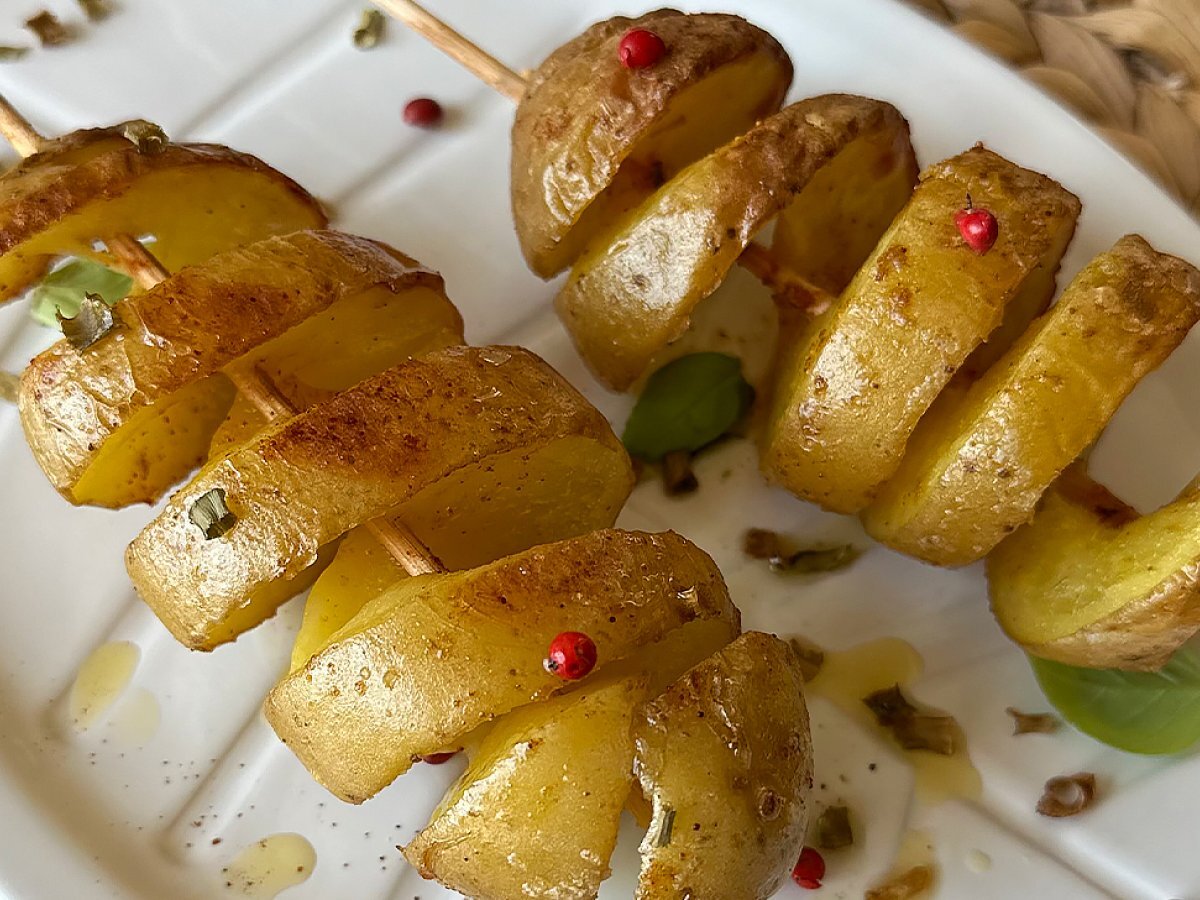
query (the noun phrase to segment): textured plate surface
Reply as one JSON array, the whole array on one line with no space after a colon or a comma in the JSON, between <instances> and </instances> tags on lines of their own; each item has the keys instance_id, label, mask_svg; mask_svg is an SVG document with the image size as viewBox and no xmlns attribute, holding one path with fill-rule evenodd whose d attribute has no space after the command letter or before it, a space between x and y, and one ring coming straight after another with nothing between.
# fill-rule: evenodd
<instances>
[{"instance_id":1,"label":"textured plate surface","mask_svg":"<svg viewBox=\"0 0 1200 900\"><path fill-rule=\"evenodd\" d=\"M211 655L187 654L135 599L122 568L121 549L150 513L72 510L52 492L29 457L13 409L0 409L0 470L5 474L0 550L0 808L6 813L0 852L0 893L14 898L201 898L221 894L221 869L240 848L274 832L300 832L317 848L315 874L285 897L357 900L446 896L406 867L393 846L419 828L454 770L419 767L361 809L344 806L318 789L260 719L259 701L284 664L300 608L294 603L266 626ZM1005 706L1035 709L1045 706L1021 655L1004 641L987 612L981 570L937 571L875 547L845 574L809 582L781 582L741 557L738 537L747 526L772 527L815 538L863 539L854 522L817 511L760 484L749 446L734 442L700 460L701 492L669 502L653 484L640 487L622 520L629 527L677 528L717 556L751 627L807 635L832 649L887 635L910 640L926 660L916 694L958 716L985 784L981 799L925 809L912 805L912 775L904 761L824 703L813 703L818 775L826 799L845 798L861 820L858 847L831 868L824 896L854 898L887 867L908 819L931 837L942 872L940 897L1200 897L1200 862L1190 824L1200 787L1200 758L1149 760L1111 751L1073 733L1012 739ZM212 2L117 0L117 14L90 26L70 0L46 4L83 29L80 42L0 65L0 88L47 133L135 116L159 120L173 136L221 141L263 156L331 203L340 226L384 239L443 272L472 338L525 342L562 369L620 423L628 406L590 381L547 308L553 289L525 271L511 230L507 195L509 105L416 37L393 25L379 49L358 53L348 40L362 3L319 0ZM950 155L979 140L1064 182L1086 201L1081 227L1066 262L1063 279L1126 231L1138 231L1164 250L1197 256L1200 229L1147 179L1063 110L993 61L889 0L729 0L680 3L688 8L735 9L775 33L798 67L793 98L837 89L893 100L910 119L923 163ZM1093 466L1101 478L1144 508L1162 502L1193 476L1200 453L1200 419L1193 401L1200 356L1193 339L1136 391L1102 441ZM614 13L612 0L440 0L431 6L517 68L530 66L588 22ZM81 661L97 646L114 638L135 642L142 652L132 685L107 722L78 736L65 723L65 698ZM1047 776L1081 770L1099 773L1103 802L1075 821L1042 820L1032 809ZM0 312L0 366L16 369L49 338L17 304ZM434 134L403 127L398 112L406 98L436 95L452 112L447 128ZM636 833L628 827L603 896L627 896L636 872ZM144 747L129 741L128 721L150 695L161 709L161 723ZM0 2L0 44L25 43L19 23L34 7ZM976 849L993 859L990 870L980 870ZM724 291L750 290L739 276ZM623 13L653 5L629 0Z\"/></svg>"}]
</instances>

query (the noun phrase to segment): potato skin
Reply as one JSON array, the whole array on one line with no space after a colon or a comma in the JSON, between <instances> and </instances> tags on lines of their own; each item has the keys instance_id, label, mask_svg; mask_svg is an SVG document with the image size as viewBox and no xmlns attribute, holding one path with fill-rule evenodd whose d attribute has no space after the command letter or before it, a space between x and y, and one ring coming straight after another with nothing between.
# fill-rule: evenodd
<instances>
[{"instance_id":1,"label":"potato skin","mask_svg":"<svg viewBox=\"0 0 1200 900\"><path fill-rule=\"evenodd\" d=\"M1200 627L1200 487L1193 481L1174 502L1143 517L1073 465L1044 496L1032 521L1002 542L986 559L992 611L1009 637L1033 655L1077 666L1142 671L1157 671Z\"/></svg>"},{"instance_id":2,"label":"potato skin","mask_svg":"<svg viewBox=\"0 0 1200 900\"><path fill-rule=\"evenodd\" d=\"M597 496L571 498L617 512L633 484L628 459L604 417L536 355L522 349L503 347L453 347L411 359L261 433L255 440L207 464L129 545L125 562L136 589L177 638L193 649L210 649L268 618L284 596L265 603L257 595L278 580L295 576L314 563L318 549L368 520L398 512L425 488L505 452L541 446L560 439L583 437L610 448L624 464L617 470L625 476L597 487ZM238 523L225 535L208 541L187 512L201 495L220 487ZM421 537L423 522L407 523Z\"/></svg>"},{"instance_id":3,"label":"potato skin","mask_svg":"<svg viewBox=\"0 0 1200 900\"><path fill-rule=\"evenodd\" d=\"M408 769L414 757L451 746L476 727L519 706L555 695L565 687L562 681L542 668L542 660L553 636L574 629L591 635L599 650L596 673L692 620L737 616L718 568L705 553L678 535L604 530L530 550L467 572L407 579L364 609L301 669L285 677L268 696L265 709L268 721L319 782L347 802L363 802Z\"/></svg>"},{"instance_id":4,"label":"potato skin","mask_svg":"<svg viewBox=\"0 0 1200 900\"><path fill-rule=\"evenodd\" d=\"M927 416L918 427L898 471L863 517L868 533L894 549L938 565L962 565L977 561L1032 516L1037 502L1061 471L1093 443L1123 400L1143 377L1162 363L1200 318L1200 271L1174 257L1158 253L1139 236L1126 236L1082 270L1057 302L995 366L944 411Z\"/></svg>"},{"instance_id":5,"label":"potato skin","mask_svg":"<svg viewBox=\"0 0 1200 900\"><path fill-rule=\"evenodd\" d=\"M532 271L547 279L572 262L559 252L559 245L592 201L612 183L618 170L642 140L670 113L671 102L684 90L724 66L756 54L770 58L778 70L775 87L751 112L751 120L776 110L789 86L793 69L786 53L773 37L737 16L718 14L689 14L664 8L633 19L618 16L595 24L554 51L530 76L528 87L518 106L512 132L511 184L514 219L520 244ZM651 68L633 71L622 67L616 50L622 36L635 27L657 32L669 49L665 58ZM714 147L734 135L714 135ZM729 96L726 103L740 102L737 96Z\"/></svg>"},{"instance_id":6,"label":"potato skin","mask_svg":"<svg viewBox=\"0 0 1200 900\"><path fill-rule=\"evenodd\" d=\"M138 235L149 232L156 234L155 255L171 272L218 252L274 234L324 226L328 219L318 202L293 180L254 157L219 145L169 143L156 152L141 152L121 135L123 124L107 128L78 131L52 141L0 179L0 303L15 296L44 273L55 257L66 254L107 258L92 249L91 242L117 229ZM172 190L187 181L191 192ZM118 207L124 212L115 218L112 210Z\"/></svg>"},{"instance_id":7,"label":"potato skin","mask_svg":"<svg viewBox=\"0 0 1200 900\"><path fill-rule=\"evenodd\" d=\"M687 169L625 218L620 229L580 257L555 305L582 356L600 380L616 390L626 390L645 370L655 353L686 331L692 309L719 286L755 234L800 194L810 179L856 139L874 133L907 134L907 124L892 105L862 97L834 94L801 101L760 122L755 128Z\"/></svg>"},{"instance_id":8,"label":"potato skin","mask_svg":"<svg viewBox=\"0 0 1200 900\"><path fill-rule=\"evenodd\" d=\"M514 710L490 727L477 750L469 752L470 765L444 798L428 824L403 850L405 857L424 878L434 878L467 896L501 900L523 900L534 895L562 900L589 900L596 897L616 842L620 817L633 781L633 716L645 698L644 678L632 677L614 681L603 678L567 695Z\"/></svg>"},{"instance_id":9,"label":"potato skin","mask_svg":"<svg viewBox=\"0 0 1200 900\"><path fill-rule=\"evenodd\" d=\"M635 726L635 767L644 794L652 800L653 823L641 845L642 864L636 897L642 900L688 896L737 900L766 900L784 883L802 848L807 824L807 802L812 783L812 749L799 665L791 648L773 636L749 631L689 671L661 696L646 705L642 722ZM658 840L669 809L675 813L669 842Z\"/></svg>"},{"instance_id":10,"label":"potato skin","mask_svg":"<svg viewBox=\"0 0 1200 900\"><path fill-rule=\"evenodd\" d=\"M207 395L227 390L220 376L202 386L197 384L246 354L324 310L372 288L381 287L398 296L419 287L430 291L412 311L462 336L461 316L445 296L441 277L382 243L334 231L302 231L227 251L200 265L183 269L144 294L134 295L113 307L119 330L80 353L63 339L33 359L22 375L18 403L26 436L35 457L57 490L70 501L116 507L138 502L152 503L202 461L209 445L203 432L182 465L157 467L153 474L135 458L107 462L113 470L86 494L76 489L82 477L136 415L168 400L190 384Z\"/></svg>"},{"instance_id":11,"label":"potato skin","mask_svg":"<svg viewBox=\"0 0 1200 900\"><path fill-rule=\"evenodd\" d=\"M1061 255L1071 237L1080 207L1078 199L1047 177L1020 167L979 146L927 169L910 201L832 309L809 324L783 361L762 449L762 466L768 477L798 496L840 513L857 512L868 504L900 464L909 436L954 374L1001 323L1006 306L1020 295L1025 282L1033 278L1048 301ZM989 208L1000 222L997 243L981 256L967 248L954 223L954 213L965 205L968 191L977 206Z\"/></svg>"}]
</instances>

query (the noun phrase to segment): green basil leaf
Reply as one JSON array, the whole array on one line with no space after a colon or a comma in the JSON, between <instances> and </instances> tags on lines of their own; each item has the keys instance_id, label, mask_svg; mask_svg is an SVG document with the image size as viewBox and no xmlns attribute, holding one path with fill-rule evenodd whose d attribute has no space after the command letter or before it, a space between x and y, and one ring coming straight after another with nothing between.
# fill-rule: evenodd
<instances>
[{"instance_id":1,"label":"green basil leaf","mask_svg":"<svg viewBox=\"0 0 1200 900\"><path fill-rule=\"evenodd\" d=\"M85 295L89 293L98 295L111 306L128 294L133 284L131 277L90 260L75 259L50 273L31 291L30 304L30 314L35 321L47 327L59 328L56 312L65 318L73 318L78 315Z\"/></svg>"},{"instance_id":2,"label":"green basil leaf","mask_svg":"<svg viewBox=\"0 0 1200 900\"><path fill-rule=\"evenodd\" d=\"M650 377L627 422L622 439L630 454L649 461L656 461L672 451L696 451L718 439L732 428L752 404L755 392L742 376L740 361L735 357L715 351L688 355L675 360L658 370Z\"/></svg>"},{"instance_id":3,"label":"green basil leaf","mask_svg":"<svg viewBox=\"0 0 1200 900\"><path fill-rule=\"evenodd\" d=\"M1156 755L1178 753L1200 741L1200 645L1192 643L1179 650L1161 671L1148 673L1081 668L1030 656L1033 671L1047 698L1071 724L1088 735L1119 749L1135 753Z\"/></svg>"}]
</instances>

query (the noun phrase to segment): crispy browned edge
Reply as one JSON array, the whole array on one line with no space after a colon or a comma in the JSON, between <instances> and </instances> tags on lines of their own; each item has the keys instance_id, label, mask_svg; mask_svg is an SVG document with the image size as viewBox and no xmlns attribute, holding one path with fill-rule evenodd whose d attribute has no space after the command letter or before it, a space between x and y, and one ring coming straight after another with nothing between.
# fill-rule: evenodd
<instances>
[{"instance_id":1,"label":"crispy browned edge","mask_svg":"<svg viewBox=\"0 0 1200 900\"><path fill-rule=\"evenodd\" d=\"M619 168L644 133L651 129L676 95L719 68L753 54L773 55L789 77L770 109L776 108L791 81L792 64L784 48L768 33L738 16L723 14L688 14L672 9L659 9L636 18L616 17L596 23L551 53L532 74L516 113L512 130L511 185L514 221L521 248L532 271L546 279L555 274L542 259L579 218L590 202L611 183ZM669 48L666 58L652 68L631 72L620 64L616 48L622 36L633 27L653 30ZM573 193L556 195L561 208L550 208L545 199L545 179L553 171L559 183L575 186ZM586 146L591 164L582 178L575 157ZM595 90L597 102L581 102L580 89Z\"/></svg>"},{"instance_id":2,"label":"crispy browned edge","mask_svg":"<svg viewBox=\"0 0 1200 900\"><path fill-rule=\"evenodd\" d=\"M163 169L219 165L244 168L262 173L275 180L302 203L311 207L321 226L329 220L321 204L298 183L256 157L216 144L190 143L169 143L156 152L143 152L122 137L123 123L105 128L83 129L45 143L42 150L26 159L3 177L5 191L0 192L0 256L10 252L26 241L92 201L120 196L138 179L151 172ZM57 161L64 154L83 149L87 144L118 139L124 144L77 165L60 166ZM9 298L27 285L0 285L0 300ZM43 274L50 261L48 257L41 266L28 271L25 276L32 280Z\"/></svg>"},{"instance_id":3,"label":"crispy browned edge","mask_svg":"<svg viewBox=\"0 0 1200 900\"><path fill-rule=\"evenodd\" d=\"M33 453L56 489L66 496L107 440L137 411L209 375L353 292L384 285L395 293L423 286L445 296L442 277L382 242L334 231L310 230L269 238L221 253L200 264L184 268L145 293L132 296L116 305L117 320L136 346L103 343L79 353L64 339L35 357L21 375L18 400L22 423ZM288 282L292 269L319 273L321 257L331 264L344 264L357 278L352 282L345 273L302 306ZM277 277L231 283L226 276L232 268L249 276L274 270ZM83 384L92 403L78 404L77 396ZM73 421L63 422L63 410L71 411Z\"/></svg>"}]
</instances>

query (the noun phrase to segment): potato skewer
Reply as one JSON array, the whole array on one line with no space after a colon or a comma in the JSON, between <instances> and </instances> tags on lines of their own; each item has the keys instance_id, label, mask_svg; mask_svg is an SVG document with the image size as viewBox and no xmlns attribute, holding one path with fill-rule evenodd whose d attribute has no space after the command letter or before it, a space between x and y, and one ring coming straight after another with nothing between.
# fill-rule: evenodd
<instances>
[{"instance_id":1,"label":"potato skewer","mask_svg":"<svg viewBox=\"0 0 1200 900\"><path fill-rule=\"evenodd\" d=\"M398 563L412 576L446 571L440 562L403 524L384 519L370 521L367 526ZM168 272L140 242L128 235L117 235L106 242L123 264L122 268L143 288L153 287L168 276ZM227 375L243 395L253 403L269 422L293 416L296 411L281 395L265 382L236 371L229 371ZM0 95L0 133L21 156L33 155L44 143L44 139L29 122L6 98Z\"/></svg>"}]
</instances>

